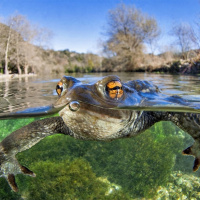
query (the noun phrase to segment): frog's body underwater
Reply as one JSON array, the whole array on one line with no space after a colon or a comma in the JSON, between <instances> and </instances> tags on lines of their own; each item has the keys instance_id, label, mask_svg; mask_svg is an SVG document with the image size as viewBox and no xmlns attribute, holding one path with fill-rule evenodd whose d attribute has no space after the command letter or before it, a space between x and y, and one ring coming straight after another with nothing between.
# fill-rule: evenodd
<instances>
[{"instance_id":1,"label":"frog's body underwater","mask_svg":"<svg viewBox=\"0 0 200 200\"><path fill-rule=\"evenodd\" d=\"M183 153L189 155L193 155L195 158L193 170L196 171L200 164L200 114L190 113L152 111L148 111L117 109L112 109L124 105L139 105L145 101L145 97L152 96L156 97L161 94L156 86L146 81L131 81L124 83L116 76L111 75L105 77L93 84L84 84L72 77L64 76L57 85L56 90L58 94L59 98L52 107L61 108L58 117L47 118L42 120L36 121L12 133L0 143L0 177L5 177L13 190L17 192L17 186L15 180L15 175L21 173L32 176L36 175L27 168L20 165L15 157L17 153L30 148L41 140L47 136L59 133L60 134L69 135L77 139L109 141L120 138L125 138L135 136L139 134L160 120L171 121L179 127L190 134L194 138L195 142L192 146L184 150ZM185 103L183 99L176 97L168 97L172 103L179 101Z\"/></svg>"}]
</instances>

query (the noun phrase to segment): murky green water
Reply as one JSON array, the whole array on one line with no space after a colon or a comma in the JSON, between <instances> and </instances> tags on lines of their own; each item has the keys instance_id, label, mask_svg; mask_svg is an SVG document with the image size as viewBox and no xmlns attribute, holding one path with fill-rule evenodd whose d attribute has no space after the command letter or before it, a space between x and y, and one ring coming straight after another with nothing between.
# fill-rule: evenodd
<instances>
[{"instance_id":1,"label":"murky green water","mask_svg":"<svg viewBox=\"0 0 200 200\"><path fill-rule=\"evenodd\" d=\"M192 138L187 134L169 122L159 122L151 128L135 138L117 140L112 142L81 141L65 136L59 135L48 137L30 149L17 155L19 162L35 172L38 176L34 178L22 175L18 175L16 180L20 191L17 194L10 191L8 184L3 178L0 178L0 199L56 199L61 200L66 199L79 200L99 199L199 199L200 193L200 172L192 172L194 158L190 156L184 156L180 153L194 142ZM50 77L30 77L28 78L0 80L1 89L0 102L0 113L6 113L18 111L28 107L45 106L54 102L57 98L55 90L55 86L61 77L57 75ZM136 79L148 80L159 86L163 93L167 95L179 95L195 103L200 101L199 88L200 77L147 74L129 73L121 73L117 74L124 81ZM13 131L37 119L33 118L8 119L0 121L0 141ZM84 82L93 82L108 74L93 74L91 75L74 75Z\"/></svg>"}]
</instances>

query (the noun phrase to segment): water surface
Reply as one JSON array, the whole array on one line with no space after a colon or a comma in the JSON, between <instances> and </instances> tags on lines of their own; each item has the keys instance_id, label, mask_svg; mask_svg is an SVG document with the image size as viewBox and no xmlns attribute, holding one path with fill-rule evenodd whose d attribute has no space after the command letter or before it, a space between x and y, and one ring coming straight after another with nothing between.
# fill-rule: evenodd
<instances>
[{"instance_id":1,"label":"water surface","mask_svg":"<svg viewBox=\"0 0 200 200\"><path fill-rule=\"evenodd\" d=\"M56 84L60 79L63 76L61 75L38 76L17 78L0 78L0 113L4 113L15 112L21 110L25 108L33 107L46 106L51 104L56 101L57 95L55 90ZM178 95L190 101L191 102L200 103L200 77L196 76L190 76L168 75L157 74L141 73L115 73L115 75L118 75L121 79L123 81L137 80L137 79L150 81L158 86L162 93L168 95ZM94 82L109 74L110 73L97 73L93 74L69 74L86 83Z\"/></svg>"}]
</instances>

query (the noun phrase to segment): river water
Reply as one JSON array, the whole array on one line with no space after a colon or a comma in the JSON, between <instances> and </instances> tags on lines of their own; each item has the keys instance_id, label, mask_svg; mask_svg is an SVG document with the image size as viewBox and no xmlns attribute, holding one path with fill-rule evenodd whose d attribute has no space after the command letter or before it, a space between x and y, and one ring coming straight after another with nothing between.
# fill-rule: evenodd
<instances>
[{"instance_id":1,"label":"river water","mask_svg":"<svg viewBox=\"0 0 200 200\"><path fill-rule=\"evenodd\" d=\"M16 179L20 190L17 194L10 192L10 188L4 179L0 177L0 199L81 199L164 199L200 199L200 172L193 172L192 167L194 159L190 156L182 156L181 151L189 146L193 144L193 139L186 133L169 122L160 122L142 134L134 138L123 140L118 140L110 143L85 141L79 141L69 137L56 136L52 138L47 138L27 151L20 153L17 157L19 162L36 172L38 178L27 178L24 176L17 176ZM55 88L57 83L63 75L55 75L6 78L0 77L0 115L22 110L27 108L44 106L52 104L57 98ZM137 80L137 79L150 81L158 86L162 93L168 95L178 95L186 99L190 102L200 103L200 76L187 76L141 73L113 73L120 77L122 81ZM25 119L14 119L0 120L0 141L13 131L36 119L34 118L27 118ZM69 74L86 83L98 81L103 76L109 75L109 73L96 73L94 74Z\"/></svg>"},{"instance_id":2,"label":"river water","mask_svg":"<svg viewBox=\"0 0 200 200\"><path fill-rule=\"evenodd\" d=\"M48 76L34 76L18 78L0 78L0 113L14 112L29 107L36 107L40 106L49 105L53 103L57 99L57 95L55 90L56 84L60 79L63 75L50 75ZM190 76L168 75L160 74L138 73L114 73L121 78L122 81L137 80L137 79L150 81L158 86L162 93L168 95L178 95L192 101L200 102L200 89L199 85L200 81L200 76ZM84 82L93 82L99 80L103 76L110 74L108 73L96 73L94 74L71 74L75 77Z\"/></svg>"}]
</instances>

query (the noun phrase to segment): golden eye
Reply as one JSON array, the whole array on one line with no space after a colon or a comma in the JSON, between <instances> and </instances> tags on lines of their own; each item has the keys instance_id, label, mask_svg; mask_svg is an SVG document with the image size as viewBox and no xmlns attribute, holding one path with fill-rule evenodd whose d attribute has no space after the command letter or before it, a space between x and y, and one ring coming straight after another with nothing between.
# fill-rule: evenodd
<instances>
[{"instance_id":1,"label":"golden eye","mask_svg":"<svg viewBox=\"0 0 200 200\"><path fill-rule=\"evenodd\" d=\"M108 83L107 82L106 89L107 93L109 97L113 99L117 99L122 97L123 93L122 85L120 81L112 81Z\"/></svg>"},{"instance_id":2,"label":"golden eye","mask_svg":"<svg viewBox=\"0 0 200 200\"><path fill-rule=\"evenodd\" d=\"M60 96L63 90L63 84L60 80L60 83L59 81L56 87L56 91L58 95L59 96Z\"/></svg>"}]
</instances>

